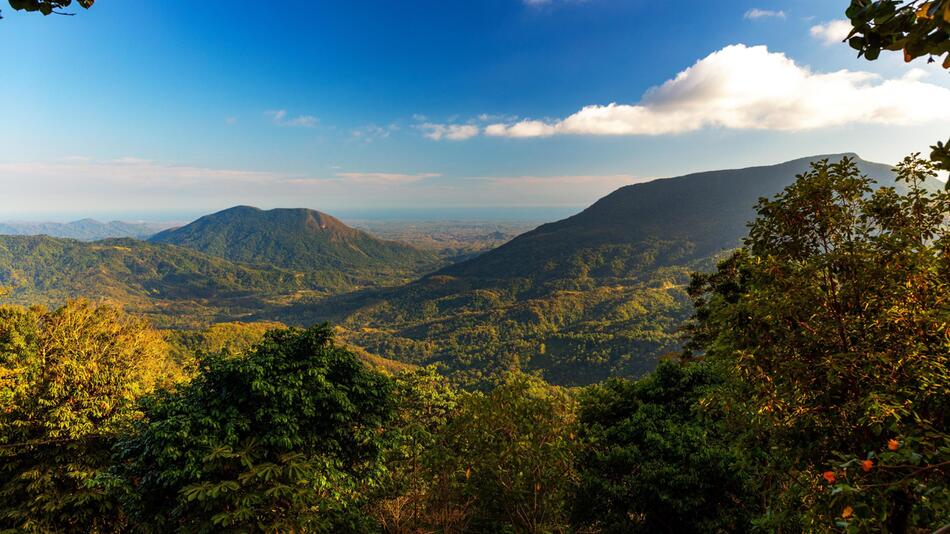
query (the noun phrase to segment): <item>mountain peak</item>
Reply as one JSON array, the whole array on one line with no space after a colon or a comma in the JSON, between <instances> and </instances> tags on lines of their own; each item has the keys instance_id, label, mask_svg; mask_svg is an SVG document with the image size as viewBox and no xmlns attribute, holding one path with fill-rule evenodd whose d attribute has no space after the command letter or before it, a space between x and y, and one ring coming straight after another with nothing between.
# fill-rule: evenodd
<instances>
[{"instance_id":1,"label":"mountain peak","mask_svg":"<svg viewBox=\"0 0 950 534\"><path fill-rule=\"evenodd\" d=\"M652 265L682 263L703 258L738 246L755 214L754 209L759 198L773 196L795 180L796 176L809 170L811 162L823 160L836 161L845 156L854 158L860 172L881 181L881 185L895 185L892 166L862 160L854 152L803 157L775 165L702 172L624 186L597 201L579 214L563 220L543 225L486 254L446 268L442 272L446 274L482 277L517 276L521 277L554 276L562 270L568 270L571 259L602 247L611 247L618 263L634 265L629 257L639 256ZM645 263L624 272L631 275Z\"/></svg>"},{"instance_id":2,"label":"mountain peak","mask_svg":"<svg viewBox=\"0 0 950 534\"><path fill-rule=\"evenodd\" d=\"M235 261L271 265L302 270L330 268L346 273L356 269L415 269L421 265L433 266L435 256L401 243L385 241L348 226L335 217L319 211L305 208L280 208L265 210L250 206L236 206L203 217L185 226L156 234L151 241L183 246Z\"/></svg>"}]
</instances>

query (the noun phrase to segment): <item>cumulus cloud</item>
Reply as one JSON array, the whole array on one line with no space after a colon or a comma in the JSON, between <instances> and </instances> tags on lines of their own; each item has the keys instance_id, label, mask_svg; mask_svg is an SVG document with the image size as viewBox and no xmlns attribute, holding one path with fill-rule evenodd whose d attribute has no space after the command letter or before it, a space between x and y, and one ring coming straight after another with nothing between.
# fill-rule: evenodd
<instances>
[{"instance_id":1,"label":"cumulus cloud","mask_svg":"<svg viewBox=\"0 0 950 534\"><path fill-rule=\"evenodd\" d=\"M778 10L766 10L755 8L745 11L744 17L745 19L752 20L763 18L778 18L785 19L786 15L784 11Z\"/></svg>"},{"instance_id":2,"label":"cumulus cloud","mask_svg":"<svg viewBox=\"0 0 950 534\"><path fill-rule=\"evenodd\" d=\"M390 138L391 133L400 129L398 125L394 123L385 126L381 126L371 123L352 130L350 131L351 139L366 143L370 143L377 140Z\"/></svg>"},{"instance_id":3,"label":"cumulus cloud","mask_svg":"<svg viewBox=\"0 0 950 534\"><path fill-rule=\"evenodd\" d=\"M751 47L739 44L726 47L702 59L670 80L647 91L637 104L590 105L562 120L546 121L526 119L519 122L490 124L483 130L486 135L508 137L541 137L562 134L600 135L656 135L684 133L711 127L735 129L795 131L862 123L907 125L939 120L950 120L950 89L922 82L918 73L895 79L885 79L868 72L843 70L827 73L815 72L780 53L769 52L765 46Z\"/></svg>"},{"instance_id":4,"label":"cumulus cloud","mask_svg":"<svg viewBox=\"0 0 950 534\"><path fill-rule=\"evenodd\" d=\"M438 141L444 139L456 141L465 140L478 135L480 131L477 126L469 124L447 124L433 123L426 122L416 126L425 133L422 134L429 139Z\"/></svg>"},{"instance_id":5,"label":"cumulus cloud","mask_svg":"<svg viewBox=\"0 0 950 534\"><path fill-rule=\"evenodd\" d=\"M849 20L840 19L812 26L810 32L812 36L827 45L838 44L845 40L852 29L852 25Z\"/></svg>"},{"instance_id":6,"label":"cumulus cloud","mask_svg":"<svg viewBox=\"0 0 950 534\"><path fill-rule=\"evenodd\" d=\"M264 113L266 116L270 118L273 123L279 126L296 127L303 127L308 128L316 126L318 119L311 115L301 115L294 117L290 117L287 110L280 109L282 110L270 110Z\"/></svg>"}]
</instances>

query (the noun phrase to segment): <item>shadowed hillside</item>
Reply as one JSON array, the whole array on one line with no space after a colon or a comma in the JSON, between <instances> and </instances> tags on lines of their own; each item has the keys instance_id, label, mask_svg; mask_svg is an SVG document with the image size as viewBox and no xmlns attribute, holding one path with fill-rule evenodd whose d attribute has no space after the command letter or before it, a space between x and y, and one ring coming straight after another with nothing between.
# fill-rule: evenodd
<instances>
[{"instance_id":1,"label":"shadowed hillside","mask_svg":"<svg viewBox=\"0 0 950 534\"><path fill-rule=\"evenodd\" d=\"M845 156L856 158L855 154L835 154L802 158L776 165L705 172L622 187L573 217L540 226L481 256L443 269L440 273L454 276L556 278L578 272L579 265L584 264L592 269L591 276L604 277L636 274L629 267L643 268L643 262L627 265L635 257L656 265L678 264L704 258L739 245L754 214L754 207L758 199L776 194L793 181L795 176L809 169L810 162L822 159L836 161ZM857 159L858 166L866 174L882 181L882 185L896 185L891 166ZM585 261L579 251L600 249L603 261Z\"/></svg>"},{"instance_id":2,"label":"shadowed hillside","mask_svg":"<svg viewBox=\"0 0 950 534\"><path fill-rule=\"evenodd\" d=\"M574 217L540 226L481 256L447 267L412 284L363 299L362 306L344 319L349 339L376 354L421 364L440 363L464 381L481 381L487 374L514 367L541 369L549 380L566 384L589 384L613 375L639 375L654 368L657 358L679 346L678 329L692 312L686 290L690 271L713 269L716 257L740 244L759 198L775 195L809 167L810 162L822 159L837 160L847 154L808 157L772 166L707 172L622 187ZM860 169L884 185L896 185L891 166L857 160Z\"/></svg>"}]
</instances>

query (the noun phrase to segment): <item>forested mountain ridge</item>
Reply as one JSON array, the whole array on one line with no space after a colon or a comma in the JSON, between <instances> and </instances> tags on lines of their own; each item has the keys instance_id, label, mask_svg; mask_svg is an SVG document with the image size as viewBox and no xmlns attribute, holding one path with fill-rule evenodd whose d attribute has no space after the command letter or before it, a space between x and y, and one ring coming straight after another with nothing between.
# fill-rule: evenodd
<instances>
[{"instance_id":1,"label":"forested mountain ridge","mask_svg":"<svg viewBox=\"0 0 950 534\"><path fill-rule=\"evenodd\" d=\"M0 222L0 235L48 235L52 237L68 238L89 241L111 238L129 237L139 239L145 239L167 227L167 225L152 223L139 223L119 221L101 222L90 218L86 218L66 223L9 221Z\"/></svg>"},{"instance_id":2,"label":"forested mountain ridge","mask_svg":"<svg viewBox=\"0 0 950 534\"><path fill-rule=\"evenodd\" d=\"M441 264L435 254L393 241L385 241L348 226L330 215L310 209L280 209L264 210L247 206L236 206L201 218L183 227L167 230L153 236L149 241L178 245L230 260L300 270L337 269L344 272L367 271L397 275L420 274L435 268Z\"/></svg>"},{"instance_id":3,"label":"forested mountain ridge","mask_svg":"<svg viewBox=\"0 0 950 534\"><path fill-rule=\"evenodd\" d=\"M0 286L10 287L10 293L4 300L26 304L59 305L71 298L86 297L97 300L104 299L121 304L131 311L150 316L158 326L191 326L242 318L251 313L264 313L268 310L306 296L319 296L355 286L356 281L341 273L328 271L300 273L270 267L245 265L210 256L182 247L152 243L131 239L109 239L91 243L45 236L0 236Z\"/></svg>"},{"instance_id":4,"label":"forested mountain ridge","mask_svg":"<svg viewBox=\"0 0 950 534\"><path fill-rule=\"evenodd\" d=\"M515 368L540 369L548 380L565 384L587 384L615 375L636 376L652 370L658 358L679 346L679 328L692 312L686 289L690 272L713 269L716 256L739 245L758 198L777 193L817 159L836 160L840 155L808 157L773 166L703 173L622 187L574 217L538 227L487 253L427 275L413 283L402 284L439 264L434 254L373 237L323 213L302 209L262 210L242 206L207 216L185 227L160 233L150 242L118 238L91 243L46 237L0 237L0 285L13 287L8 301L57 305L76 295L119 302L131 311L149 315L158 326L193 328L224 321L278 320L295 326L330 320L343 326L345 340L383 357L414 364L437 364L464 383L476 383L499 371ZM858 160L859 168L885 185L896 185L890 167Z\"/></svg>"},{"instance_id":5,"label":"forested mountain ridge","mask_svg":"<svg viewBox=\"0 0 950 534\"><path fill-rule=\"evenodd\" d=\"M853 153L806 157L771 166L707 172L622 187L575 216L538 227L485 254L445 268L410 285L389 290L366 300L360 308L343 317L331 317L349 328L348 340L386 357L418 364L440 364L463 381L476 382L495 372L517 367L541 370L547 380L563 384L587 384L617 375L636 376L652 370L658 358L679 346L679 328L693 311L686 291L690 272L713 270L716 258L740 245L759 198L772 196L796 180L815 161L854 158L860 170L883 185L905 190L905 186L896 182L891 166L859 160ZM934 190L941 185L932 181L926 188Z\"/></svg>"},{"instance_id":6,"label":"forested mountain ridge","mask_svg":"<svg viewBox=\"0 0 950 534\"><path fill-rule=\"evenodd\" d=\"M852 153L807 156L776 165L704 172L625 186L602 198L577 215L540 226L481 256L444 268L439 274L488 278L502 277L559 278L572 271L578 272L576 254L581 250L632 246L633 257L639 257L657 265L676 265L704 258L739 245L754 214L754 208L759 198L773 195L792 182L797 175L808 170L811 162L822 160L837 161L844 157L855 158L860 170L885 185L903 188L895 182L891 166L862 160ZM620 265L625 259L612 254L608 261L591 263L589 276L606 277L636 274Z\"/></svg>"}]
</instances>

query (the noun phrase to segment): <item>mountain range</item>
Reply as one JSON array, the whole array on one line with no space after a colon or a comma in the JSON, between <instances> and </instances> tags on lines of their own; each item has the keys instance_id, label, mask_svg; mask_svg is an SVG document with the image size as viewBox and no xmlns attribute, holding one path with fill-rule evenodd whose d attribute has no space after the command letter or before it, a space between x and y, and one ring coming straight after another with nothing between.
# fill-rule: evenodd
<instances>
[{"instance_id":1,"label":"mountain range","mask_svg":"<svg viewBox=\"0 0 950 534\"><path fill-rule=\"evenodd\" d=\"M0 235L47 235L53 237L76 239L86 241L92 241L110 238L118 238L129 237L139 239L144 239L168 227L165 223L139 223L118 221L102 222L93 219L87 218L67 223L47 222L32 222L12 221L0 222Z\"/></svg>"},{"instance_id":2,"label":"mountain range","mask_svg":"<svg viewBox=\"0 0 950 534\"><path fill-rule=\"evenodd\" d=\"M355 310L332 319L347 327L350 340L374 352L413 363L438 365L465 381L478 382L496 370L518 367L542 371L549 381L566 384L588 384L616 375L639 375L654 368L656 360L679 346L678 329L693 311L686 290L691 271L713 269L717 258L740 245L759 198L776 195L816 160L852 157L862 173L902 190L890 166L862 160L852 153L806 157L776 165L699 173L622 187L573 217L540 226L483 255L444 268L409 285L394 288L354 303ZM927 188L941 186L934 180Z\"/></svg>"},{"instance_id":3,"label":"mountain range","mask_svg":"<svg viewBox=\"0 0 950 534\"><path fill-rule=\"evenodd\" d=\"M341 326L344 340L377 355L412 364L435 364L463 383L478 384L499 370L516 367L540 371L553 383L588 384L612 375L638 375L653 369L658 358L679 346L678 330L692 312L686 289L691 271L711 269L717 258L740 245L758 198L777 194L818 158L836 160L851 153L802 158L777 165L699 173L622 187L573 217L543 225L479 256L448 266L433 253L356 230L325 213L304 209L261 210L243 205L203 217L190 224L155 234L147 241L117 238L93 242L48 237L0 236L0 285L12 286L13 301L55 303L72 296L108 298L152 317L161 327L190 328L231 320L276 320L295 325L329 320ZM856 159L859 169L886 185L895 183L891 167Z\"/></svg>"}]
</instances>

